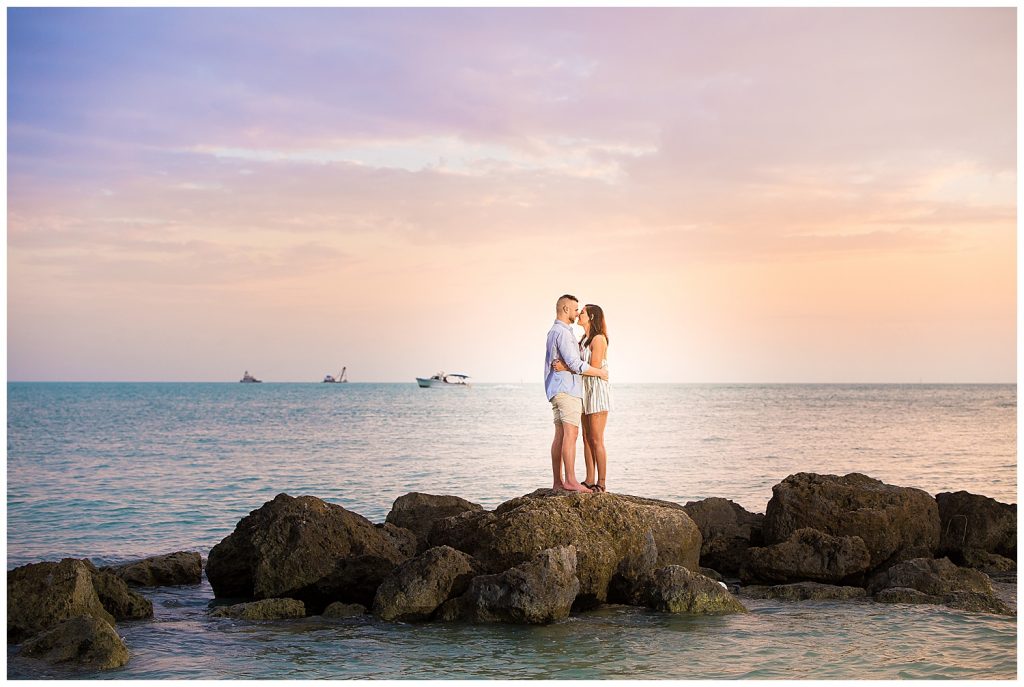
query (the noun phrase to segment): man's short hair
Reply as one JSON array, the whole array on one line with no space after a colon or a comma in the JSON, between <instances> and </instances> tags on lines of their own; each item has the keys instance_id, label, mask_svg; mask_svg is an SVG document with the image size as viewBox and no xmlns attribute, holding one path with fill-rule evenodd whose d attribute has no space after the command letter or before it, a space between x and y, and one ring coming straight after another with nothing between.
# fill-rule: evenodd
<instances>
[{"instance_id":1,"label":"man's short hair","mask_svg":"<svg viewBox=\"0 0 1024 687\"><path fill-rule=\"evenodd\" d=\"M567 294L564 294L557 300L556 305L556 309L560 310L564 302L568 300L568 301L579 302L575 296Z\"/></svg>"}]
</instances>

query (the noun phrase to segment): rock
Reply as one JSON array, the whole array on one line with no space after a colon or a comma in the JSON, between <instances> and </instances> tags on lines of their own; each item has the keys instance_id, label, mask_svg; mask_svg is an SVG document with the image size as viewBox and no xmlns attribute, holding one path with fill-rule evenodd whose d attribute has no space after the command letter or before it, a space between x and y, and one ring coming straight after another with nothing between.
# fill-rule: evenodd
<instances>
[{"instance_id":1,"label":"rock","mask_svg":"<svg viewBox=\"0 0 1024 687\"><path fill-rule=\"evenodd\" d=\"M691 517L699 529L703 540L700 557L700 563L727 575L736 575L745 561L747 549L751 546L761 546L764 515L751 513L730 500L722 498L709 498L699 501L688 502L684 507L685 512Z\"/></svg>"},{"instance_id":2,"label":"rock","mask_svg":"<svg viewBox=\"0 0 1024 687\"><path fill-rule=\"evenodd\" d=\"M939 493L935 498L938 507L941 527L940 551L958 563L965 563L965 554L971 550L976 550L1015 560L1017 539L1016 526L1016 505L1001 503L991 498L963 491Z\"/></svg>"},{"instance_id":3,"label":"rock","mask_svg":"<svg viewBox=\"0 0 1024 687\"><path fill-rule=\"evenodd\" d=\"M110 572L125 581L129 586L144 587L200 584L202 580L202 561L199 552L181 552L155 556L132 562L114 566L104 566L101 570Z\"/></svg>"},{"instance_id":4,"label":"rock","mask_svg":"<svg viewBox=\"0 0 1024 687\"><path fill-rule=\"evenodd\" d=\"M789 584L769 586L750 585L741 588L740 593L751 598L764 599L775 599L791 601L820 600L846 600L867 597L867 592L863 587L849 586L841 586L811 582L799 582Z\"/></svg>"},{"instance_id":5,"label":"rock","mask_svg":"<svg viewBox=\"0 0 1024 687\"><path fill-rule=\"evenodd\" d=\"M953 592L977 592L989 595L994 593L990 580L985 574L975 570L956 566L948 558L938 559L920 558L902 562L881 573L875 575L869 580L868 587L870 591L876 592L886 588L912 588L929 595L942 597Z\"/></svg>"},{"instance_id":6,"label":"rock","mask_svg":"<svg viewBox=\"0 0 1024 687\"><path fill-rule=\"evenodd\" d=\"M485 575L474 577L466 593L445 603L438 612L439 619L447 621L459 619L480 622L502 622L526 624L544 624L567 618L580 586L576 572L577 552L572 545L543 550L531 560L496 575Z\"/></svg>"},{"instance_id":7,"label":"rock","mask_svg":"<svg viewBox=\"0 0 1024 687\"><path fill-rule=\"evenodd\" d=\"M396 499L391 510L386 518L386 523L410 530L418 538L418 554L430 547L429 536L435 522L468 511L484 511L480 505L455 496L443 496L412 492Z\"/></svg>"},{"instance_id":8,"label":"rock","mask_svg":"<svg viewBox=\"0 0 1024 687\"><path fill-rule=\"evenodd\" d=\"M630 594L640 579L657 567L676 564L697 570L701 539L700 532L681 506L615 494L583 494L538 490L530 494L503 503L492 513L471 511L437 522L431 531L430 542L435 545L444 544L468 553L478 560L486 572L497 573L530 560L543 550L565 545L574 545L578 556L576 571L581 585L577 604L590 605L607 600L629 602L621 597Z\"/></svg>"},{"instance_id":9,"label":"rock","mask_svg":"<svg viewBox=\"0 0 1024 687\"><path fill-rule=\"evenodd\" d=\"M466 591L472 579L480 573L479 568L467 554L447 546L442 546L429 549L421 555L399 565L378 587L372 609L373 614L385 620L415 621L428 619L440 605L449 599L462 594Z\"/></svg>"},{"instance_id":10,"label":"rock","mask_svg":"<svg viewBox=\"0 0 1024 687\"><path fill-rule=\"evenodd\" d=\"M724 577L715 570L710 568L700 567L698 572L703 575L718 582L724 581Z\"/></svg>"},{"instance_id":11,"label":"rock","mask_svg":"<svg viewBox=\"0 0 1024 687\"><path fill-rule=\"evenodd\" d=\"M43 660L53 664L72 662L84 667L99 670L103 670L121 667L129 661L128 649L109 622L90 616L78 616L65 620L25 642L19 655Z\"/></svg>"},{"instance_id":12,"label":"rock","mask_svg":"<svg viewBox=\"0 0 1024 687\"><path fill-rule=\"evenodd\" d=\"M899 561L921 556L933 556L939 544L939 515L935 499L922 490L888 485L859 473L842 476L799 473L790 476L773 487L773 496L766 509L763 532L765 543L771 545L785 541L797 530L810 527L835 537L860 537L870 553L870 570L884 569Z\"/></svg>"},{"instance_id":13,"label":"rock","mask_svg":"<svg viewBox=\"0 0 1024 687\"><path fill-rule=\"evenodd\" d=\"M874 601L886 603L927 604L943 605L952 608L974 612L984 612L1010 616L1015 616L1014 610L994 595L970 591L958 591L940 595L932 595L909 587L890 587L879 591L874 596Z\"/></svg>"},{"instance_id":14,"label":"rock","mask_svg":"<svg viewBox=\"0 0 1024 687\"><path fill-rule=\"evenodd\" d=\"M748 550L748 560L741 572L741 577L745 582L754 581L777 582L812 581L829 583L858 582L870 565L870 556L863 540L856 536L832 536L811 528L805 528L793 532L787 541L767 547L753 547Z\"/></svg>"},{"instance_id":15,"label":"rock","mask_svg":"<svg viewBox=\"0 0 1024 687\"><path fill-rule=\"evenodd\" d=\"M710 615L717 615L748 612L743 605L717 582L678 565L670 565L655 570L649 580L647 605L656 610L674 613L684 613Z\"/></svg>"},{"instance_id":16,"label":"rock","mask_svg":"<svg viewBox=\"0 0 1024 687\"><path fill-rule=\"evenodd\" d=\"M1009 616L1016 616L1015 610L993 595L978 592L966 591L957 591L944 595L942 601L947 607L974 612L984 612Z\"/></svg>"},{"instance_id":17,"label":"rock","mask_svg":"<svg viewBox=\"0 0 1024 687\"><path fill-rule=\"evenodd\" d=\"M110 572L96 569L90 561L83 561L92 573L94 588L103 607L116 621L145 619L153 617L153 606L151 601L140 594L131 590L124 580Z\"/></svg>"},{"instance_id":18,"label":"rock","mask_svg":"<svg viewBox=\"0 0 1024 687\"><path fill-rule=\"evenodd\" d=\"M399 563L407 559L415 548L415 536L391 525L375 526L362 516L311 496L293 497L281 494L241 520L233 532L211 550L207 564L207 576L217 597L266 598L287 597L301 600L315 614L334 601L352 602L369 606L380 582Z\"/></svg>"},{"instance_id":19,"label":"rock","mask_svg":"<svg viewBox=\"0 0 1024 687\"><path fill-rule=\"evenodd\" d=\"M226 606L220 606L213 609L209 615L216 617L224 617L257 621L303 618L307 612L302 601L288 598L274 598Z\"/></svg>"},{"instance_id":20,"label":"rock","mask_svg":"<svg viewBox=\"0 0 1024 687\"><path fill-rule=\"evenodd\" d=\"M927 594L918 590L906 587L892 587L878 591L874 596L874 600L883 603L931 604L941 604L941 598L936 596Z\"/></svg>"},{"instance_id":21,"label":"rock","mask_svg":"<svg viewBox=\"0 0 1024 687\"><path fill-rule=\"evenodd\" d=\"M115 619L103 606L94 585L91 565L81 560L68 558L58 562L44 562L25 565L7 572L7 623L9 643L18 643L63 621L80 616L89 616L113 626Z\"/></svg>"},{"instance_id":22,"label":"rock","mask_svg":"<svg viewBox=\"0 0 1024 687\"><path fill-rule=\"evenodd\" d=\"M990 576L1011 574L1015 576L1016 568L1016 561L999 555L975 548L966 548L955 554L954 560L963 566L975 569L985 573Z\"/></svg>"},{"instance_id":23,"label":"rock","mask_svg":"<svg viewBox=\"0 0 1024 687\"><path fill-rule=\"evenodd\" d=\"M359 604L346 604L339 602L333 602L323 610L322 616L326 618L341 618L361 616L366 614L367 609L363 606Z\"/></svg>"}]
</instances>

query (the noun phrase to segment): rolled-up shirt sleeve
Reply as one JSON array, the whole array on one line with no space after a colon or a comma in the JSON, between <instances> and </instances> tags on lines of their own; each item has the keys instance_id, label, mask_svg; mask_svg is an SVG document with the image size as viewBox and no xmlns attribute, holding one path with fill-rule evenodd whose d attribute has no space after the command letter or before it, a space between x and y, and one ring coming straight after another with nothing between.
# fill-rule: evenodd
<instances>
[{"instance_id":1,"label":"rolled-up shirt sleeve","mask_svg":"<svg viewBox=\"0 0 1024 687\"><path fill-rule=\"evenodd\" d=\"M559 355L566 366L575 374L583 374L590 366L580 358L577 345L568 331L560 334L557 339L557 346Z\"/></svg>"}]
</instances>

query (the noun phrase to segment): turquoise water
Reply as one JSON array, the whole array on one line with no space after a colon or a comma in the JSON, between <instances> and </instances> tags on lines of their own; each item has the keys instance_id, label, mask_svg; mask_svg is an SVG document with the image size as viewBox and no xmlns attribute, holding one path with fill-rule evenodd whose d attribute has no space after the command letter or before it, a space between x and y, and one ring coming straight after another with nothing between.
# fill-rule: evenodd
<instances>
[{"instance_id":1,"label":"turquoise water","mask_svg":"<svg viewBox=\"0 0 1024 687\"><path fill-rule=\"evenodd\" d=\"M312 494L382 522L394 499L410 491L458 495L489 507L550 483L550 411L539 385L482 385L469 389L420 390L414 384L9 384L8 388L8 569L28 562L86 556L103 563L183 549L207 551L231 531L239 519L278 493ZM204 586L154 591L155 619L118 625L133 654L129 666L102 677L143 679L255 677L502 678L1013 678L1016 674L1016 620L933 607L824 602L786 603L744 599L752 614L739 618L686 618L613 605L543 628L480 627L393 624L364 619L252 625L204 615L212 591ZM610 490L676 501L723 496L762 513L775 484L792 472L864 473L890 483L918 487L933 493L962 489L1016 503L1016 387L1012 385L619 385L607 436ZM10 657L9 678L68 674ZM1001 594L1015 596L1015 585L1001 585Z\"/></svg>"}]
</instances>

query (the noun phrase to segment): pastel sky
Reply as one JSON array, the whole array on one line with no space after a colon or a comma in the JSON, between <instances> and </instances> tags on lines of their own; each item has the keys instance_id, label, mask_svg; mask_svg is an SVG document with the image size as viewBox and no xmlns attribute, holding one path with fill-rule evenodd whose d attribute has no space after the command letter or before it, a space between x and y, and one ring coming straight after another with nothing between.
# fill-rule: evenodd
<instances>
[{"instance_id":1,"label":"pastel sky","mask_svg":"<svg viewBox=\"0 0 1024 687\"><path fill-rule=\"evenodd\" d=\"M403 381L445 369L485 382L538 382L556 298L566 291L606 309L612 382L1013 382L1016 378L1016 9L265 9L8 9L8 375L11 380L236 381L246 369L268 381L314 381L347 365L352 381Z\"/></svg>"}]
</instances>

